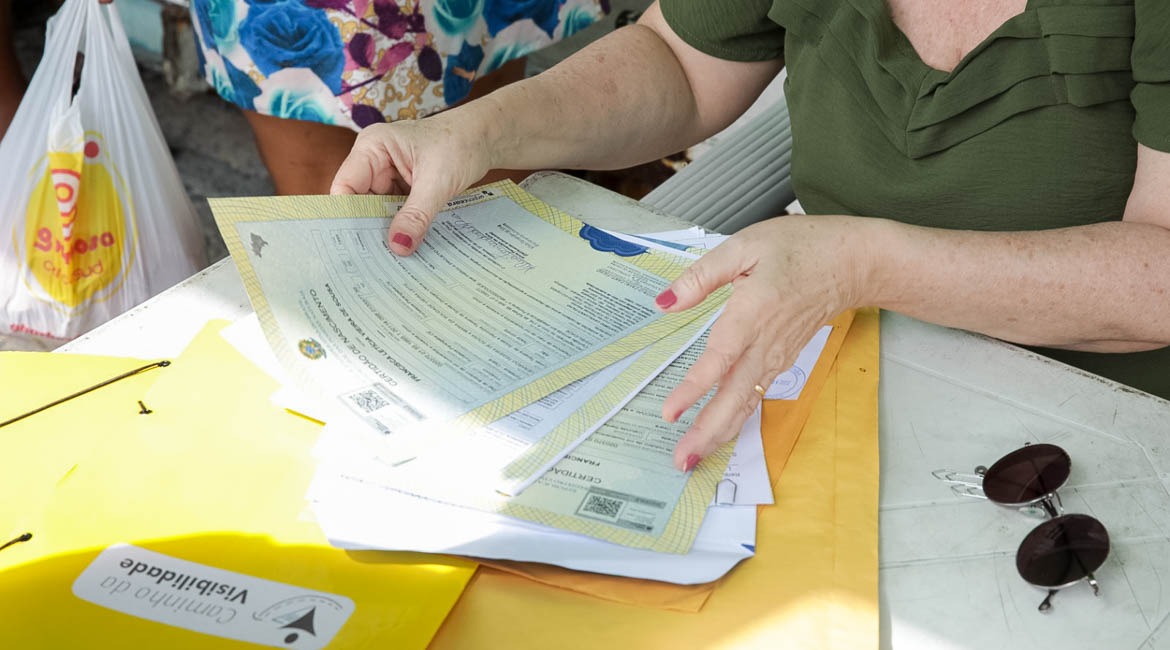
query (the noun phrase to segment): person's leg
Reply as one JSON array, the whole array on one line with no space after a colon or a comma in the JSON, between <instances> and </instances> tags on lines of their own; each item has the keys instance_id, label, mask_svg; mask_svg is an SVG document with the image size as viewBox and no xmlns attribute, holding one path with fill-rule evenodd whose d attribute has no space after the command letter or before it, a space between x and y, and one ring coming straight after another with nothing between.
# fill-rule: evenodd
<instances>
[{"instance_id":1,"label":"person's leg","mask_svg":"<svg viewBox=\"0 0 1170 650\"><path fill-rule=\"evenodd\" d=\"M0 0L0 138L2 138L18 107L24 92L26 81L19 64L15 49L11 0Z\"/></svg>"},{"instance_id":2,"label":"person's leg","mask_svg":"<svg viewBox=\"0 0 1170 650\"><path fill-rule=\"evenodd\" d=\"M525 78L526 57L509 61L487 75L474 81L468 96L459 103L468 102L486 95L504 86Z\"/></svg>"},{"instance_id":3,"label":"person's leg","mask_svg":"<svg viewBox=\"0 0 1170 650\"><path fill-rule=\"evenodd\" d=\"M354 144L356 133L347 128L306 121L273 117L244 109L243 112L252 128L259 154L270 175L277 195L327 194L334 175Z\"/></svg>"},{"instance_id":4,"label":"person's leg","mask_svg":"<svg viewBox=\"0 0 1170 650\"><path fill-rule=\"evenodd\" d=\"M271 176L277 195L327 194L334 175L354 144L356 133L346 128L312 122L272 117L245 110L244 113L253 131L260 155ZM466 101L485 95L493 90L524 78L525 60L515 60L473 83L471 91ZM485 182L516 177L514 172L494 171L484 178Z\"/></svg>"}]
</instances>

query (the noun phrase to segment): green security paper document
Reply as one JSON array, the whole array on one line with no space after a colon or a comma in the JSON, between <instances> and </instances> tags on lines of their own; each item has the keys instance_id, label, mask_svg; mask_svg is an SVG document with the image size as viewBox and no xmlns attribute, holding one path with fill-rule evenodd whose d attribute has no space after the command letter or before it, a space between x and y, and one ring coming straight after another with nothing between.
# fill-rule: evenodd
<instances>
[{"instance_id":1,"label":"green security paper document","mask_svg":"<svg viewBox=\"0 0 1170 650\"><path fill-rule=\"evenodd\" d=\"M400 204L383 196L238 198L212 200L213 210L271 347L298 385L325 398L331 424L349 422L379 441L383 458L393 463L408 460L435 443L483 426L662 339L711 309L663 315L652 301L686 266L672 255L648 252L627 258L596 250L578 234L587 226L506 182L485 187L448 204L415 254L402 258L386 250L385 238L391 212ZM630 391L640 382L631 376Z\"/></svg>"}]
</instances>

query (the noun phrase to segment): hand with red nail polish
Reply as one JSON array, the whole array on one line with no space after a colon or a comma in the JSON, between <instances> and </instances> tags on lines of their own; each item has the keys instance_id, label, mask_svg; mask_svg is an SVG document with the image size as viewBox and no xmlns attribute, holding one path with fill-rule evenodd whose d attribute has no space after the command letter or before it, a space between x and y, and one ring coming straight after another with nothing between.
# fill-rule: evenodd
<instances>
[{"instance_id":1,"label":"hand with red nail polish","mask_svg":"<svg viewBox=\"0 0 1170 650\"><path fill-rule=\"evenodd\" d=\"M490 168L491 156L486 139L478 134L478 122L472 118L460 121L457 108L422 120L404 120L370 126L359 133L356 143L336 174L331 187L331 194L384 194L407 195L405 202L392 219L387 237L388 248L397 255L411 255L423 240L433 219L452 197L483 178Z\"/></svg>"},{"instance_id":2,"label":"hand with red nail polish","mask_svg":"<svg viewBox=\"0 0 1170 650\"><path fill-rule=\"evenodd\" d=\"M408 234L401 232L397 232L392 235L390 239L390 243L398 246L401 254L407 254L413 250L414 246L413 238Z\"/></svg>"},{"instance_id":3,"label":"hand with red nail polish","mask_svg":"<svg viewBox=\"0 0 1170 650\"><path fill-rule=\"evenodd\" d=\"M676 467L687 470L737 436L744 422L762 402L757 386L768 386L777 375L791 367L802 348L823 325L845 310L861 306L860 265L866 262L865 229L850 217L793 215L767 220L746 228L702 256L656 298L657 307L671 313L691 308L723 285L732 284L732 295L709 332L706 349L661 406L664 419L672 422L710 391L715 390L677 444L672 458Z\"/></svg>"},{"instance_id":4,"label":"hand with red nail polish","mask_svg":"<svg viewBox=\"0 0 1170 650\"><path fill-rule=\"evenodd\" d=\"M673 291L668 288L658 295L655 300L656 305L661 309L667 309L674 305L677 301L677 297Z\"/></svg>"}]
</instances>

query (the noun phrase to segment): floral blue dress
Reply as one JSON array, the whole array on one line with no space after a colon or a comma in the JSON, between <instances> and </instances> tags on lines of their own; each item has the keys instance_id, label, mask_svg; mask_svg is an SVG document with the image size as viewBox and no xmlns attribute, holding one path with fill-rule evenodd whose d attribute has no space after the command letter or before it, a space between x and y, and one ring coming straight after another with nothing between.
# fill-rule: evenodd
<instances>
[{"instance_id":1,"label":"floral blue dress","mask_svg":"<svg viewBox=\"0 0 1170 650\"><path fill-rule=\"evenodd\" d=\"M447 107L466 97L474 80L513 60L556 42L595 22L609 12L609 0L193 0L191 4L203 75L223 98L245 109L283 118L307 120L357 129L379 122L422 117Z\"/></svg>"}]
</instances>

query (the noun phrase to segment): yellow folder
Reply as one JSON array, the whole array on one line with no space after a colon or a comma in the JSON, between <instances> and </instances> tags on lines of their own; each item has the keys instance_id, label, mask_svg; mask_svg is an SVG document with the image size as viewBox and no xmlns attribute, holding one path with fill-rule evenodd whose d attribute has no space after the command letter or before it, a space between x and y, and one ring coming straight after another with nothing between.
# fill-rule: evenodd
<instances>
[{"instance_id":1,"label":"yellow folder","mask_svg":"<svg viewBox=\"0 0 1170 650\"><path fill-rule=\"evenodd\" d=\"M161 368L125 378L0 428L0 544L36 528L48 500L58 483L91 448L103 438L103 433L116 422L121 423L136 415L141 408L137 405ZM7 422L40 407L145 365L147 361L126 358L9 351L0 353L0 422ZM0 570L13 560L17 546L0 553Z\"/></svg>"},{"instance_id":2,"label":"yellow folder","mask_svg":"<svg viewBox=\"0 0 1170 650\"><path fill-rule=\"evenodd\" d=\"M432 649L559 648L654 648L852 650L879 647L877 510L878 490L877 403L879 350L877 310L859 311L789 457L785 450L792 441L771 427L781 420L764 409L764 446L774 472L776 505L760 507L756 556L741 564L720 583L698 614L635 606L542 585L514 574L482 567L432 643ZM775 458L788 461L781 475L771 464Z\"/></svg>"},{"instance_id":3,"label":"yellow folder","mask_svg":"<svg viewBox=\"0 0 1170 650\"><path fill-rule=\"evenodd\" d=\"M140 383L95 391L86 402L60 406L23 421L18 438L2 428L4 473L20 468L52 480L54 489L42 516L25 517L34 539L0 551L0 611L4 611L5 646L28 648L242 648L262 646L297 648L424 648L476 569L465 559L404 553L348 553L329 546L316 525L304 515L304 494L313 469L309 452L320 426L271 405L268 399L276 384L222 340L219 323L205 329L171 367L154 371L149 391ZM89 358L45 354L44 367L70 374L70 362L100 375L106 366ZM41 436L56 436L60 459L31 443ZM26 509L12 492L4 497L4 514ZM80 459L70 459L72 442L97 445ZM32 447L45 470L22 466ZM63 418L77 423L64 434L48 427ZM153 412L139 415L139 398ZM135 409L121 409L128 398Z\"/></svg>"}]
</instances>

